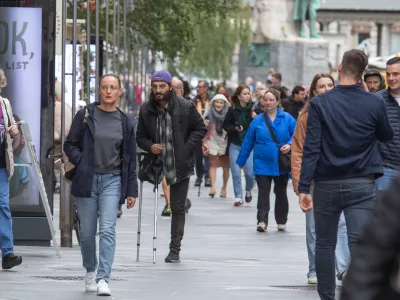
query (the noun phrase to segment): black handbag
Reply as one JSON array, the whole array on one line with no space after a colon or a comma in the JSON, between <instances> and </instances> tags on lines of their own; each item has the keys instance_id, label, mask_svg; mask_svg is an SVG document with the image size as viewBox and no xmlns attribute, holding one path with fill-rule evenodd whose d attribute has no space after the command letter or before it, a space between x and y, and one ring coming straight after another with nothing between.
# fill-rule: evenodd
<instances>
[{"instance_id":1,"label":"black handbag","mask_svg":"<svg viewBox=\"0 0 400 300\"><path fill-rule=\"evenodd\" d=\"M269 130L269 132L272 138L278 149L278 160L279 170L285 172L291 172L291 154L290 150L287 154L283 154L280 150L279 143L270 123L267 117L266 113L264 113L263 116L266 124Z\"/></svg>"}]
</instances>

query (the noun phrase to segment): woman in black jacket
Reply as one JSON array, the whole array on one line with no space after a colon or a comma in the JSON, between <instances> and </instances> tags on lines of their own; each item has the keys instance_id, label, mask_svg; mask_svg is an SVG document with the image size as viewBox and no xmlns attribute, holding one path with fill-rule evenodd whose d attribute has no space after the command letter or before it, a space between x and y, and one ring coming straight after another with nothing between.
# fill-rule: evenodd
<instances>
[{"instance_id":1,"label":"woman in black jacket","mask_svg":"<svg viewBox=\"0 0 400 300\"><path fill-rule=\"evenodd\" d=\"M239 85L231 98L234 107L229 108L223 124L223 129L228 133L230 166L232 175L235 198L234 206L239 206L243 205L243 197L241 175L241 168L236 163L241 147L243 141L247 131L253 119L257 115L254 111L250 90L247 86ZM252 195L251 192L254 185L253 166L253 153L252 151L246 163L243 168L245 173L246 187L245 199L246 203L250 203L252 199Z\"/></svg>"},{"instance_id":2,"label":"woman in black jacket","mask_svg":"<svg viewBox=\"0 0 400 300\"><path fill-rule=\"evenodd\" d=\"M77 167L72 182L72 195L76 197L76 201L80 223L81 252L83 260L83 265L87 272L85 279L85 287L88 292L97 292L98 295L107 296L112 295L108 285L115 253L116 237L115 229L119 203L124 203L127 197L127 208L133 208L137 196L136 157L136 146L133 120L117 108L117 102L122 94L121 80L116 75L110 74L101 77L99 82L100 102L91 104L77 113L72 123L69 134L64 144L64 151L72 163ZM98 218L99 220L99 264L96 253L96 235Z\"/></svg>"}]
</instances>

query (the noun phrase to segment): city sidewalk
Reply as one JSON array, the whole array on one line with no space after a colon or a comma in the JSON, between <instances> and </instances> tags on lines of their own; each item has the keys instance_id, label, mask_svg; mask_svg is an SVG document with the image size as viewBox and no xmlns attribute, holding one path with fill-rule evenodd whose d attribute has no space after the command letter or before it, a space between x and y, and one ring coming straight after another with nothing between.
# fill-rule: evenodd
<instances>
[{"instance_id":1,"label":"city sidewalk","mask_svg":"<svg viewBox=\"0 0 400 300\"><path fill-rule=\"evenodd\" d=\"M315 287L308 286L306 275L308 266L305 237L305 216L299 209L297 199L289 182L290 213L286 232L277 232L274 216L270 213L270 223L267 233L256 233L256 211L257 193L253 192L253 202L242 207L233 207L233 192L230 184L227 199L208 198L208 188L202 187L201 196L197 197L198 188L193 187L193 177L189 195L193 205L187 219L180 264L165 264L164 259L168 252L170 225L170 218L159 217L158 230L157 263L152 265L153 210L154 198L151 185L145 184L144 202L142 222L142 242L140 263L136 263L136 239L138 206L128 212L125 208L122 218L118 220L117 231L117 248L111 283L112 299L139 299L143 300L164 299L200 300L209 299L263 299L276 300L282 299L315 300L319 298ZM66 300L95 299L96 295L84 293L83 277L85 273L82 267L79 247L75 239L73 248L62 248L62 259L57 258L53 248L28 247L16 247L16 253L23 255L24 260L23 265L10 271L0 271L0 300L33 299L49 299ZM164 205L164 199L160 197L158 217ZM58 222L58 206L55 211Z\"/></svg>"}]
</instances>

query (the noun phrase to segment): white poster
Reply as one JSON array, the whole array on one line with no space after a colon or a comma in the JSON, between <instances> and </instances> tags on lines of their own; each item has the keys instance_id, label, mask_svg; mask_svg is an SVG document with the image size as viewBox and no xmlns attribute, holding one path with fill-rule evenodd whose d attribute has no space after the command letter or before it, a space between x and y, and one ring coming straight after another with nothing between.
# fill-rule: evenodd
<instances>
[{"instance_id":1,"label":"white poster","mask_svg":"<svg viewBox=\"0 0 400 300\"><path fill-rule=\"evenodd\" d=\"M3 88L1 92L1 96L9 99L11 103L14 113L18 118L27 122L29 126L37 155L39 156L40 152L40 141L41 99L42 77L41 67L42 41L42 8L27 8L0 8L0 67L4 70L8 83L7 87ZM11 201L12 205L39 205L39 199L38 185L33 178L32 167L17 169L10 186L12 196ZM29 162L28 153L26 150L16 154L16 163Z\"/></svg>"}]
</instances>

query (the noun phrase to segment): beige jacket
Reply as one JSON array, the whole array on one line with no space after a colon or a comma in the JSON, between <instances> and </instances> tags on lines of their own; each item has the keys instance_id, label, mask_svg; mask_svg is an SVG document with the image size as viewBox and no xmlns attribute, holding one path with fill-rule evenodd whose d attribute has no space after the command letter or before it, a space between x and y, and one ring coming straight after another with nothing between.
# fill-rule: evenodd
<instances>
[{"instance_id":1,"label":"beige jacket","mask_svg":"<svg viewBox=\"0 0 400 300\"><path fill-rule=\"evenodd\" d=\"M14 173L14 166L13 145L13 140L7 130L6 137L5 145L6 165L10 180ZM8 129L9 125L12 125L16 123L13 117L13 113L9 100L0 96L0 103L3 113L3 118L4 124Z\"/></svg>"}]
</instances>

